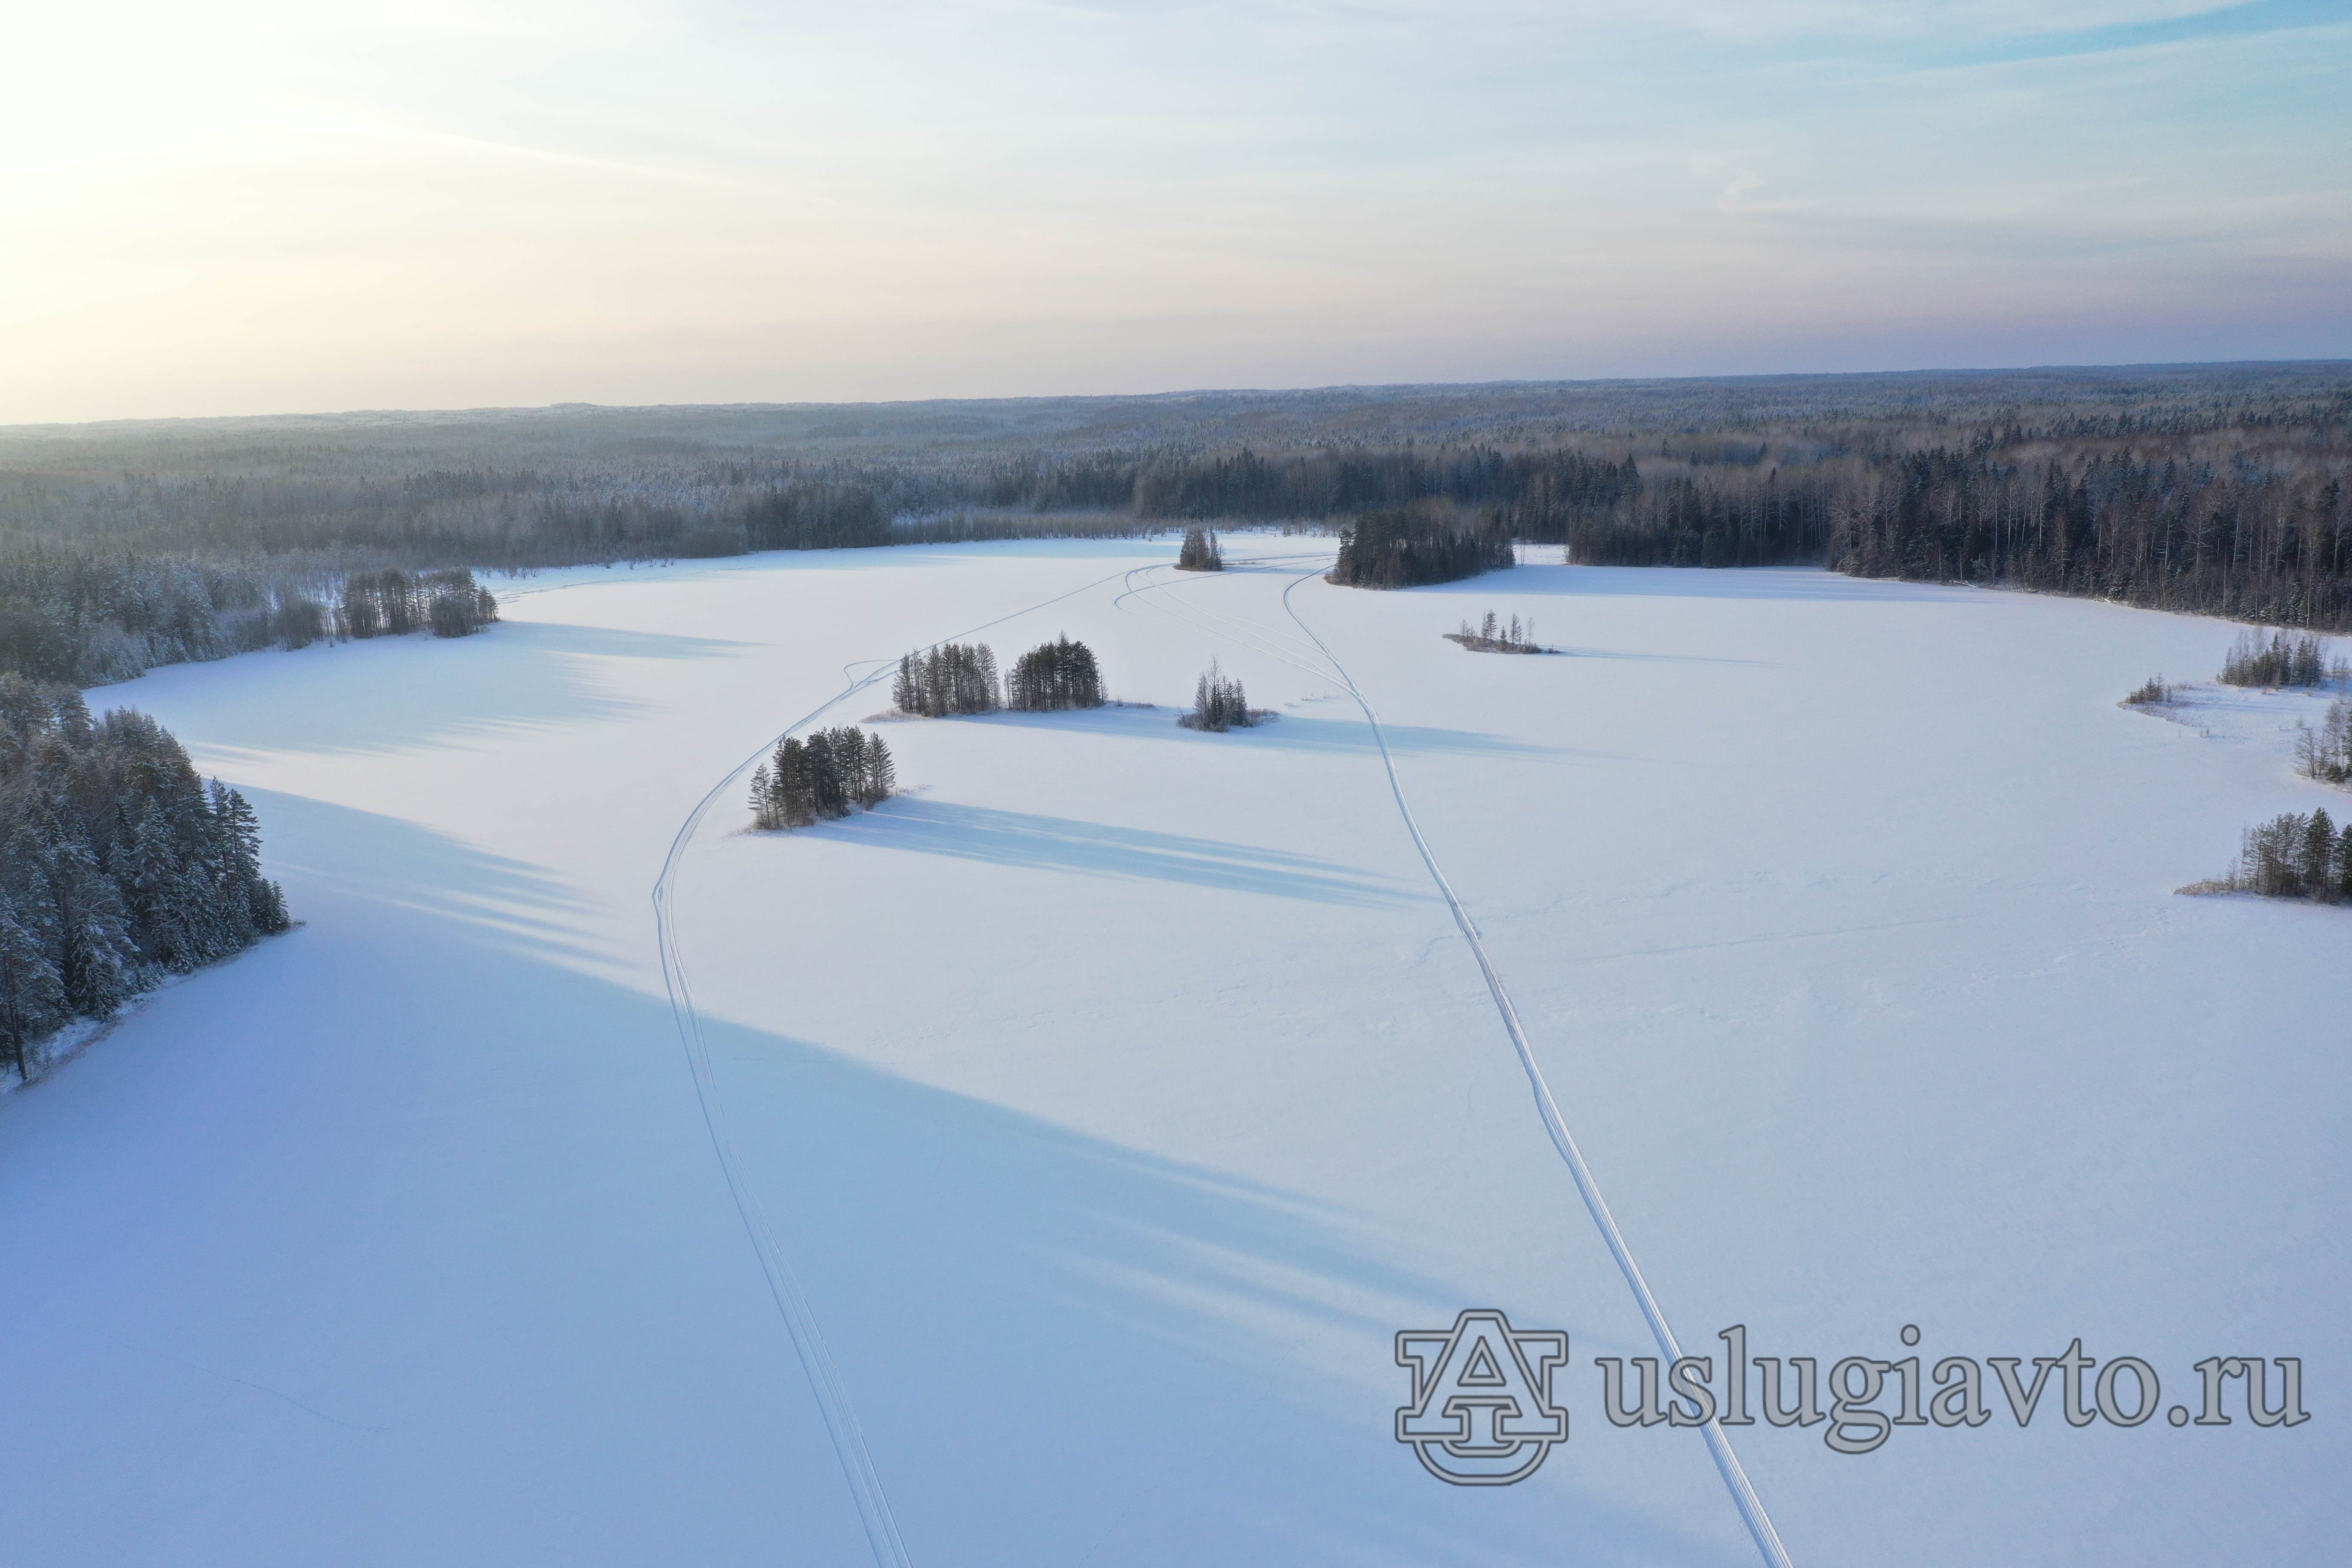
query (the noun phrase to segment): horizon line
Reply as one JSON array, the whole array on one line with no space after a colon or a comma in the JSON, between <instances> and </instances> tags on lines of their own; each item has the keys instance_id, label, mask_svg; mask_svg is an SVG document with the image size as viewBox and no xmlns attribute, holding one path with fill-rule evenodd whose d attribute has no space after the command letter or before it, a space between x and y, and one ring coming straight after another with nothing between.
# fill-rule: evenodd
<instances>
[{"instance_id":1,"label":"horizon line","mask_svg":"<svg viewBox=\"0 0 2352 1568\"><path fill-rule=\"evenodd\" d=\"M133 416L82 421L37 421L0 424L0 437L160 426L192 426L282 421L545 416L566 413L614 414L916 409L929 407L1055 404L1170 402L1199 398L1300 397L1336 394L1379 394L1814 382L1853 382L1900 378L1982 378L2033 374L2143 374L2246 370L2335 370L2352 376L2352 358L2319 358L2054 363L2006 366L1932 366L1830 372L1800 371L1682 375L1537 378L1513 377L1465 381L1339 383L1299 387L1202 387L1128 393L1080 393L875 399L602 404L570 400L534 405L486 405L457 407L376 407L207 415Z\"/></svg>"}]
</instances>

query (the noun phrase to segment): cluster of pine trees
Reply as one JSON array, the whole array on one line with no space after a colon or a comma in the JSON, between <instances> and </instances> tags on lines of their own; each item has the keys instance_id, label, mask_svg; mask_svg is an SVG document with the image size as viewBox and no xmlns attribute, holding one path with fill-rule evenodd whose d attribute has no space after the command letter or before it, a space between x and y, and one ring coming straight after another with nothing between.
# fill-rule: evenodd
<instances>
[{"instance_id":1,"label":"cluster of pine trees","mask_svg":"<svg viewBox=\"0 0 2352 1568\"><path fill-rule=\"evenodd\" d=\"M889 517L875 487L827 477L802 479L772 488L747 504L743 520L743 542L750 551L876 546L892 542Z\"/></svg>"},{"instance_id":2,"label":"cluster of pine trees","mask_svg":"<svg viewBox=\"0 0 2352 1568\"><path fill-rule=\"evenodd\" d=\"M1032 712L1102 707L1106 700L1097 659L1088 646L1067 638L1066 634L1021 656L1004 682L1007 707Z\"/></svg>"},{"instance_id":3,"label":"cluster of pine trees","mask_svg":"<svg viewBox=\"0 0 2352 1568\"><path fill-rule=\"evenodd\" d=\"M2339 832L2323 807L2309 814L2288 813L2244 831L2239 860L2227 879L2189 890L2249 891L2268 897L2307 899L2326 902L2352 901L2352 821Z\"/></svg>"},{"instance_id":4,"label":"cluster of pine trees","mask_svg":"<svg viewBox=\"0 0 2352 1568\"><path fill-rule=\"evenodd\" d=\"M1378 588L1396 588L1454 580L1516 564L1508 527L1498 512L1465 513L1451 506L1420 503L1411 507L1366 512L1342 531L1335 565L1327 579L1334 584Z\"/></svg>"},{"instance_id":5,"label":"cluster of pine trees","mask_svg":"<svg viewBox=\"0 0 2352 1568\"><path fill-rule=\"evenodd\" d=\"M344 580L336 635L354 638L405 635L426 627L441 637L468 636L498 618L497 599L488 590L477 585L470 569L455 568L414 576L397 570L352 574Z\"/></svg>"},{"instance_id":6,"label":"cluster of pine trees","mask_svg":"<svg viewBox=\"0 0 2352 1568\"><path fill-rule=\"evenodd\" d=\"M414 576L396 571L338 574L246 563L215 564L190 559L100 555L79 549L0 553L0 669L84 687L128 679L160 665L214 659L269 647L301 648L320 640L392 635L427 629L446 637L467 635L498 617L497 599L464 568Z\"/></svg>"},{"instance_id":7,"label":"cluster of pine trees","mask_svg":"<svg viewBox=\"0 0 2352 1568\"><path fill-rule=\"evenodd\" d=\"M1195 525L1186 529L1176 564L1178 569L1189 571L1220 571L1224 568L1215 531Z\"/></svg>"},{"instance_id":8,"label":"cluster of pine trees","mask_svg":"<svg viewBox=\"0 0 2352 1568\"><path fill-rule=\"evenodd\" d=\"M895 763L882 737L848 726L813 732L805 741L790 736L780 742L771 758L753 771L751 804L756 826L762 830L792 829L848 816L853 807L870 809L896 791Z\"/></svg>"},{"instance_id":9,"label":"cluster of pine trees","mask_svg":"<svg viewBox=\"0 0 2352 1568\"><path fill-rule=\"evenodd\" d=\"M289 924L282 892L261 875L259 830L253 809L236 790L201 781L177 741L152 719L117 710L94 721L78 691L0 672L0 819L7 823L0 857L0 1048L21 1079L37 1066L37 1043L72 1017L103 1018L160 979L225 957Z\"/></svg>"},{"instance_id":10,"label":"cluster of pine trees","mask_svg":"<svg viewBox=\"0 0 2352 1568\"><path fill-rule=\"evenodd\" d=\"M2224 683L2248 687L2313 687L2347 674L2344 661L2330 658L2327 644L2308 633L2291 637L2282 632L2273 632L2267 640L2254 632L2242 632L2228 656L2218 679Z\"/></svg>"},{"instance_id":11,"label":"cluster of pine trees","mask_svg":"<svg viewBox=\"0 0 2352 1568\"><path fill-rule=\"evenodd\" d=\"M1815 469L1785 476L1777 469L1699 478L1668 475L1643 483L1636 479L1607 506L1570 515L1561 531L1572 559L1580 563L1639 566L1715 567L1757 566L1821 561L1831 536L1832 502L1837 489L1830 474Z\"/></svg>"},{"instance_id":12,"label":"cluster of pine trees","mask_svg":"<svg viewBox=\"0 0 2352 1568\"><path fill-rule=\"evenodd\" d=\"M1180 724L1186 728L1216 732L1254 726L1258 719L1250 710L1241 680L1224 675L1215 660L1198 680L1192 711L1179 718Z\"/></svg>"},{"instance_id":13,"label":"cluster of pine trees","mask_svg":"<svg viewBox=\"0 0 2352 1568\"><path fill-rule=\"evenodd\" d=\"M1559 542L1576 521L1604 515L1640 487L1633 459L1597 456L1566 445L1528 450L1475 439L1424 447L1408 441L1385 447L1335 441L1300 451L1264 455L1247 447L1223 453L1154 453L1129 460L1126 493L1116 495L1140 518L1283 520L1343 517L1435 500L1467 509L1496 509L1519 538Z\"/></svg>"},{"instance_id":14,"label":"cluster of pine trees","mask_svg":"<svg viewBox=\"0 0 2352 1568\"><path fill-rule=\"evenodd\" d=\"M901 712L935 717L994 711L1003 706L995 656L988 645L946 643L923 653L903 655L894 687L894 703Z\"/></svg>"}]
</instances>

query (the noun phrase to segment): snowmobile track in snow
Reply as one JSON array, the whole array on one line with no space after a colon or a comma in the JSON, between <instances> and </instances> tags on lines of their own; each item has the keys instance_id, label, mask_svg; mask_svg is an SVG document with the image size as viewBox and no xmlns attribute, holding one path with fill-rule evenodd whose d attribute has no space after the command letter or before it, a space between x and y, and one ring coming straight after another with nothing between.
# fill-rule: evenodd
<instances>
[{"instance_id":1,"label":"snowmobile track in snow","mask_svg":"<svg viewBox=\"0 0 2352 1568\"><path fill-rule=\"evenodd\" d=\"M1320 667L1284 652L1275 639L1296 644L1297 639L1195 604L1188 606L1239 629L1228 632L1142 595L1171 584L1134 587L1134 578L1157 567L1129 573L1127 588L1117 603L1131 599L1341 685L1363 713L1379 750L1398 810L1428 873L1441 893L1478 966L1531 1088L1539 1117L1638 1304L1668 1365L1682 1358L1680 1346L1601 1194L1542 1073L1514 1005L1475 926L1429 847L1402 787L1393 759L1373 708L1329 647L1299 614L1291 598L1296 587L1322 574L1319 571L1304 574L1286 585L1281 597L1285 610L1323 658ZM1711 1458L1762 1558L1770 1568L1791 1568L1790 1556L1719 1423L1711 1418L1702 1429ZM1296 557L1268 557L1261 564Z\"/></svg>"},{"instance_id":2,"label":"snowmobile track in snow","mask_svg":"<svg viewBox=\"0 0 2352 1568\"><path fill-rule=\"evenodd\" d=\"M781 742L895 669L896 660L852 661L843 668L847 683L842 690L766 741L714 784L691 810L674 837L651 892L662 974L705 1124L733 1201L804 1371L860 1515L877 1568L910 1568L910 1561L843 1380L801 1285L766 1215L743 1178L676 931L673 879L688 846L719 798ZM1118 572L925 646L955 641L1100 586L1123 574ZM849 673L866 661L876 667L861 678Z\"/></svg>"}]
</instances>

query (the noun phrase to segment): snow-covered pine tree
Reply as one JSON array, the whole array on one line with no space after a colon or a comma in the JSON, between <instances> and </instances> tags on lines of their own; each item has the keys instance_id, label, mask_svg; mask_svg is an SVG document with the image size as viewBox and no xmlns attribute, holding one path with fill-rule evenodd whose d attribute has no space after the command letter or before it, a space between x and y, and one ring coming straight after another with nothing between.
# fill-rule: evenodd
<instances>
[{"instance_id":1,"label":"snow-covered pine tree","mask_svg":"<svg viewBox=\"0 0 2352 1568\"><path fill-rule=\"evenodd\" d=\"M58 917L54 928L53 958L69 1006L78 1014L93 1018L108 1018L145 984L135 946L127 930L121 895L86 843L71 838L52 849L47 874Z\"/></svg>"}]
</instances>

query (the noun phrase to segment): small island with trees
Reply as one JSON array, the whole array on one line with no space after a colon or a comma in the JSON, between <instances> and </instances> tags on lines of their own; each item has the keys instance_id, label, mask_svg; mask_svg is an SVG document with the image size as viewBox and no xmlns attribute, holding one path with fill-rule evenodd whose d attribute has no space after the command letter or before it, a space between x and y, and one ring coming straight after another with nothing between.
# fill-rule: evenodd
<instances>
[{"instance_id":1,"label":"small island with trees","mask_svg":"<svg viewBox=\"0 0 2352 1568\"><path fill-rule=\"evenodd\" d=\"M2256 632L2242 633L2228 657L2218 678L2222 683L2244 687L2274 688L2311 688L2352 677L2352 670L2341 658L2333 657L2330 645L2310 632L2290 637L2284 631L2273 631L2266 641Z\"/></svg>"},{"instance_id":2,"label":"small island with trees","mask_svg":"<svg viewBox=\"0 0 2352 1568\"><path fill-rule=\"evenodd\" d=\"M1501 622L1496 613L1489 610L1476 629L1465 619L1458 632L1443 634L1446 639L1474 652L1528 655L1552 653L1558 651L1541 647L1534 639L1533 621L1529 620L1523 626L1519 616L1514 614L1507 623Z\"/></svg>"},{"instance_id":3,"label":"small island with trees","mask_svg":"<svg viewBox=\"0 0 2352 1568\"><path fill-rule=\"evenodd\" d=\"M1176 564L1179 570L1201 572L1223 570L1223 563L1215 532L1195 524L1186 530Z\"/></svg>"},{"instance_id":4,"label":"small island with trees","mask_svg":"<svg viewBox=\"0 0 2352 1568\"><path fill-rule=\"evenodd\" d=\"M1209 668L1199 678L1192 710L1180 716L1177 721L1181 728L1210 732L1223 732L1234 729L1253 727L1279 717L1273 710L1250 709L1241 680L1225 675L1214 659Z\"/></svg>"},{"instance_id":5,"label":"small island with trees","mask_svg":"<svg viewBox=\"0 0 2352 1568\"><path fill-rule=\"evenodd\" d=\"M853 808L870 809L896 792L895 763L882 738L851 726L814 731L805 740L787 736L753 773L750 803L756 828L764 831L789 830L849 816Z\"/></svg>"},{"instance_id":6,"label":"small island with trees","mask_svg":"<svg viewBox=\"0 0 2352 1568\"><path fill-rule=\"evenodd\" d=\"M1342 530L1335 564L1326 580L1335 584L1377 588L1399 588L1455 580L1516 565L1510 526L1499 510L1492 509L1473 512L1446 501L1429 500L1406 507L1368 510Z\"/></svg>"},{"instance_id":7,"label":"small island with trees","mask_svg":"<svg viewBox=\"0 0 2352 1568\"><path fill-rule=\"evenodd\" d=\"M1005 683L1006 706L1018 711L1050 711L1098 708L1107 704L1097 658L1089 647L1063 635L1053 642L1041 645L1018 659Z\"/></svg>"},{"instance_id":8,"label":"small island with trees","mask_svg":"<svg viewBox=\"0 0 2352 1568\"><path fill-rule=\"evenodd\" d=\"M894 706L904 716L934 718L996 711L1003 706L995 656L988 645L944 643L924 652L903 655L894 687Z\"/></svg>"},{"instance_id":9,"label":"small island with trees","mask_svg":"<svg viewBox=\"0 0 2352 1568\"><path fill-rule=\"evenodd\" d=\"M2339 831L2324 807L2308 814L2286 813L2244 831L2238 860L2221 878L2181 888L2179 892L2191 895L2237 893L2329 903L2352 902L2352 820Z\"/></svg>"},{"instance_id":10,"label":"small island with trees","mask_svg":"<svg viewBox=\"0 0 2352 1568\"><path fill-rule=\"evenodd\" d=\"M989 645L945 643L922 653L903 655L894 684L894 711L880 718L935 718L988 713L1008 708L1020 711L1049 711L1097 708L1108 705L1098 663L1090 647L1063 635L1024 654L1000 681L996 657Z\"/></svg>"}]
</instances>

